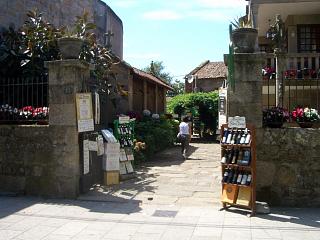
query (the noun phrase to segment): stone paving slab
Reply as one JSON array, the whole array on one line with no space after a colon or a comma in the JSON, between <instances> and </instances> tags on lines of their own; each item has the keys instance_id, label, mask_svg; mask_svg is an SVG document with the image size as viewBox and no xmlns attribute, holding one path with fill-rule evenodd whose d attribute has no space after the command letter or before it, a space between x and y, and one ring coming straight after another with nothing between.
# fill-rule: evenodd
<instances>
[{"instance_id":1,"label":"stone paving slab","mask_svg":"<svg viewBox=\"0 0 320 240\"><path fill-rule=\"evenodd\" d=\"M112 188L100 187L76 200L67 200L45 199L26 197L0 197L0 240L35 240L39 239L44 240L107 239L134 240L138 239L167 240L213 240L217 239L264 240L320 240L320 209L271 208L271 213L248 217L248 212L233 208L226 210L221 210L220 195L221 191L219 162L220 154L220 146L216 144L192 144L193 151L188 160L181 159L177 147L157 155L155 160L146 164L144 168L138 171L138 178L123 182L120 186ZM155 214L157 213L171 213L169 214Z\"/></svg>"},{"instance_id":2,"label":"stone paving slab","mask_svg":"<svg viewBox=\"0 0 320 240\"><path fill-rule=\"evenodd\" d=\"M287 240L292 239L319 240L320 232L320 209L289 209L273 208L270 214L260 215L253 217L248 217L247 212L234 209L222 210L216 205L208 205L198 206L194 205L156 204L114 203L96 202L41 199L30 202L27 197L12 198L8 197L0 197L2 205L0 212L8 215L0 218L0 240L15 239L43 239L47 240L56 239L159 239L230 239L230 235L234 239L276 239ZM166 211L177 212L172 216L154 216L155 211ZM62 208L66 214L60 212ZM73 216L68 213L74 212ZM14 200L15 204L10 203Z\"/></svg>"}]
</instances>

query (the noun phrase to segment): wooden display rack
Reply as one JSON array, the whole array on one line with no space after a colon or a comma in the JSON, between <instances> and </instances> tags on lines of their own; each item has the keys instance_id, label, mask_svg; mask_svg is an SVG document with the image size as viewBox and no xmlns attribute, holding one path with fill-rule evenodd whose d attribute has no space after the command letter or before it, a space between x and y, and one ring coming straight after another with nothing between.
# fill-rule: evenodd
<instances>
[{"instance_id":1,"label":"wooden display rack","mask_svg":"<svg viewBox=\"0 0 320 240\"><path fill-rule=\"evenodd\" d=\"M226 128L230 129L227 124L223 124L221 128L221 158L223 157L227 150L234 149L239 151L250 150L250 160L249 165L238 164L238 162L234 163L221 163L222 181L222 195L221 199L222 203L224 209L230 206L242 208L251 210L251 216L255 215L256 211L256 146L255 129L252 124L246 124L246 128L250 131L251 137L249 144L223 144L222 141L224 134ZM247 185L235 183L227 183L223 181L226 168L230 169L234 171L246 172L251 174L251 183ZM245 130L245 128L234 128L231 130Z\"/></svg>"}]
</instances>

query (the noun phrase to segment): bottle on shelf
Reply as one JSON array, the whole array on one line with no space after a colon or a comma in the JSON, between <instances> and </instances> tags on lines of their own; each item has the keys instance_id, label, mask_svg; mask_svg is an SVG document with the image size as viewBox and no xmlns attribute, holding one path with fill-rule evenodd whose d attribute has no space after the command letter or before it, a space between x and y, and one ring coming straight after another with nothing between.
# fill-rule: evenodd
<instances>
[{"instance_id":1,"label":"bottle on shelf","mask_svg":"<svg viewBox=\"0 0 320 240\"><path fill-rule=\"evenodd\" d=\"M228 158L226 159L226 163L229 164L231 163L234 155L234 149L232 148L233 149L229 150Z\"/></svg>"},{"instance_id":2,"label":"bottle on shelf","mask_svg":"<svg viewBox=\"0 0 320 240\"><path fill-rule=\"evenodd\" d=\"M226 183L228 179L229 175L230 169L226 167L224 170L223 179L222 181Z\"/></svg>"},{"instance_id":3,"label":"bottle on shelf","mask_svg":"<svg viewBox=\"0 0 320 240\"><path fill-rule=\"evenodd\" d=\"M237 164L240 165L242 164L243 158L243 149L241 149L240 148L239 153L237 161Z\"/></svg>"},{"instance_id":4,"label":"bottle on shelf","mask_svg":"<svg viewBox=\"0 0 320 240\"><path fill-rule=\"evenodd\" d=\"M232 183L233 178L234 174L235 174L234 169L231 169L228 174L227 184L228 183Z\"/></svg>"},{"instance_id":5,"label":"bottle on shelf","mask_svg":"<svg viewBox=\"0 0 320 240\"><path fill-rule=\"evenodd\" d=\"M250 130L247 130L247 133L246 138L244 144L248 145L250 143L251 137Z\"/></svg>"},{"instance_id":6,"label":"bottle on shelf","mask_svg":"<svg viewBox=\"0 0 320 240\"><path fill-rule=\"evenodd\" d=\"M224 164L228 161L227 160L229 154L229 150L225 149L227 150L224 150L224 154L222 158L221 159L221 163Z\"/></svg>"},{"instance_id":7,"label":"bottle on shelf","mask_svg":"<svg viewBox=\"0 0 320 240\"><path fill-rule=\"evenodd\" d=\"M235 141L237 137L237 131L235 128L232 132L232 136L231 139L230 144L233 144L231 145L235 144Z\"/></svg>"},{"instance_id":8,"label":"bottle on shelf","mask_svg":"<svg viewBox=\"0 0 320 240\"><path fill-rule=\"evenodd\" d=\"M231 164L236 164L237 162L238 157L239 153L239 149L235 149L237 150L234 150L234 154L232 160L231 159Z\"/></svg>"},{"instance_id":9,"label":"bottle on shelf","mask_svg":"<svg viewBox=\"0 0 320 240\"><path fill-rule=\"evenodd\" d=\"M236 142L234 143L239 144L240 144L240 142L242 135L242 131L240 130L238 130Z\"/></svg>"},{"instance_id":10,"label":"bottle on shelf","mask_svg":"<svg viewBox=\"0 0 320 240\"><path fill-rule=\"evenodd\" d=\"M251 153L250 150L244 150L243 153L243 160L241 161L241 165L249 166L250 164Z\"/></svg>"},{"instance_id":11,"label":"bottle on shelf","mask_svg":"<svg viewBox=\"0 0 320 240\"><path fill-rule=\"evenodd\" d=\"M235 184L236 184L238 176L239 172L238 174L238 170L237 168L234 172L233 179L232 177L232 182L230 183Z\"/></svg>"},{"instance_id":12,"label":"bottle on shelf","mask_svg":"<svg viewBox=\"0 0 320 240\"><path fill-rule=\"evenodd\" d=\"M226 144L230 144L231 142L232 136L233 134L231 133L233 133L231 129L230 130L229 132L228 130L228 136L227 137Z\"/></svg>"},{"instance_id":13,"label":"bottle on shelf","mask_svg":"<svg viewBox=\"0 0 320 240\"><path fill-rule=\"evenodd\" d=\"M252 176L249 172L246 182L246 185L249 186L250 186L252 178Z\"/></svg>"},{"instance_id":14,"label":"bottle on shelf","mask_svg":"<svg viewBox=\"0 0 320 240\"><path fill-rule=\"evenodd\" d=\"M237 182L235 183L240 184L241 184L242 176L243 176L243 172L241 171L240 171L237 178Z\"/></svg>"},{"instance_id":15,"label":"bottle on shelf","mask_svg":"<svg viewBox=\"0 0 320 240\"><path fill-rule=\"evenodd\" d=\"M224 130L223 137L221 141L222 144L225 144L227 140L228 134L228 128L225 128Z\"/></svg>"},{"instance_id":16,"label":"bottle on shelf","mask_svg":"<svg viewBox=\"0 0 320 240\"><path fill-rule=\"evenodd\" d=\"M239 184L244 185L245 185L247 180L248 174L246 173L244 173L242 177L241 183Z\"/></svg>"},{"instance_id":17,"label":"bottle on shelf","mask_svg":"<svg viewBox=\"0 0 320 240\"><path fill-rule=\"evenodd\" d=\"M246 136L247 136L246 130L243 130L242 133L240 141L240 144L244 144L245 140L246 140Z\"/></svg>"}]
</instances>

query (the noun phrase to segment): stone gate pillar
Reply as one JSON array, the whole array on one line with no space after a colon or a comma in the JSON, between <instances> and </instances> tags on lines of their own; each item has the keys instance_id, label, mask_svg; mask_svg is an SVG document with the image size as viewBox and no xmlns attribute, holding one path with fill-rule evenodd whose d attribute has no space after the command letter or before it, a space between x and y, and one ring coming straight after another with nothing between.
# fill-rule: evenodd
<instances>
[{"instance_id":1,"label":"stone gate pillar","mask_svg":"<svg viewBox=\"0 0 320 240\"><path fill-rule=\"evenodd\" d=\"M237 54L234 54L234 79L235 85L234 89L228 86L228 108L228 116L246 116L246 123L252 123L258 128L262 126L262 80L261 71L264 60L264 54L258 53L247 54L245 53L241 53Z\"/></svg>"},{"instance_id":2,"label":"stone gate pillar","mask_svg":"<svg viewBox=\"0 0 320 240\"><path fill-rule=\"evenodd\" d=\"M85 65L78 60L63 60L59 61L46 62L49 72L49 105L50 109L49 118L49 135L53 144L51 162L49 166L51 169L48 183L49 195L57 197L64 197L73 198L78 196L79 192L80 166L79 145L79 141L77 129L76 104L76 93L84 91L85 86L85 81L89 79L89 65Z\"/></svg>"}]
</instances>

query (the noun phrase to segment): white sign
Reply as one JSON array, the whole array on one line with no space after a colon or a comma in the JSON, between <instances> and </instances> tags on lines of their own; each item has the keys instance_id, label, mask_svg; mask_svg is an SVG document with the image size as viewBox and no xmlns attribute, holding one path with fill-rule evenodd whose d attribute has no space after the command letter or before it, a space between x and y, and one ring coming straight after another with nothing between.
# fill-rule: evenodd
<instances>
[{"instance_id":1,"label":"white sign","mask_svg":"<svg viewBox=\"0 0 320 240\"><path fill-rule=\"evenodd\" d=\"M120 165L119 167L120 148L120 144L118 143L104 143L105 151L105 153L103 159L103 169L107 171L119 171Z\"/></svg>"},{"instance_id":2,"label":"white sign","mask_svg":"<svg viewBox=\"0 0 320 240\"><path fill-rule=\"evenodd\" d=\"M94 131L94 124L93 119L88 119L86 120L78 120L78 132L81 132Z\"/></svg>"},{"instance_id":3,"label":"white sign","mask_svg":"<svg viewBox=\"0 0 320 240\"><path fill-rule=\"evenodd\" d=\"M127 173L126 168L125 162L121 162L120 165L120 174L123 175Z\"/></svg>"},{"instance_id":4,"label":"white sign","mask_svg":"<svg viewBox=\"0 0 320 240\"><path fill-rule=\"evenodd\" d=\"M89 149L89 142L88 140L84 140L83 143L83 170L84 174L85 174L89 173L90 169L89 168L89 162L90 158Z\"/></svg>"},{"instance_id":5,"label":"white sign","mask_svg":"<svg viewBox=\"0 0 320 240\"><path fill-rule=\"evenodd\" d=\"M229 117L228 120L228 128L246 128L246 122L245 117L242 117L237 116L233 117Z\"/></svg>"},{"instance_id":6,"label":"white sign","mask_svg":"<svg viewBox=\"0 0 320 240\"><path fill-rule=\"evenodd\" d=\"M95 93L95 124L100 124L100 98L98 93L96 91Z\"/></svg>"},{"instance_id":7,"label":"white sign","mask_svg":"<svg viewBox=\"0 0 320 240\"><path fill-rule=\"evenodd\" d=\"M89 151L98 151L98 148L97 141L89 141Z\"/></svg>"},{"instance_id":8,"label":"white sign","mask_svg":"<svg viewBox=\"0 0 320 240\"><path fill-rule=\"evenodd\" d=\"M124 148L120 149L120 161L122 162L123 161L127 161L128 160L124 149L122 149Z\"/></svg>"},{"instance_id":9,"label":"white sign","mask_svg":"<svg viewBox=\"0 0 320 240\"><path fill-rule=\"evenodd\" d=\"M100 156L104 154L104 144L102 135L98 135L96 142L97 140L97 155Z\"/></svg>"},{"instance_id":10,"label":"white sign","mask_svg":"<svg viewBox=\"0 0 320 240\"><path fill-rule=\"evenodd\" d=\"M119 116L119 124L128 123L130 122L130 117L128 116Z\"/></svg>"},{"instance_id":11,"label":"white sign","mask_svg":"<svg viewBox=\"0 0 320 240\"><path fill-rule=\"evenodd\" d=\"M94 126L92 108L92 102L91 93L77 93L76 96L76 106L77 112L78 128L78 132L83 132L92 131L94 130Z\"/></svg>"}]
</instances>

